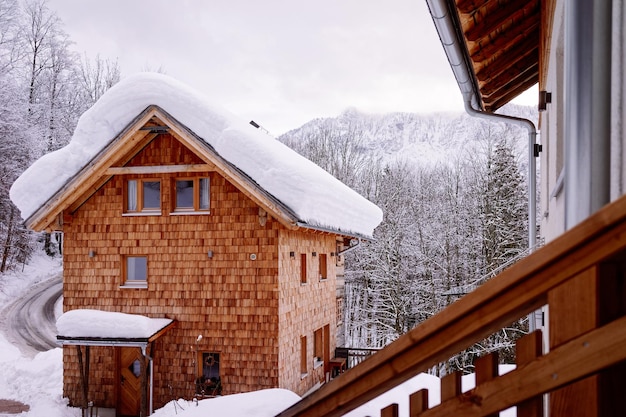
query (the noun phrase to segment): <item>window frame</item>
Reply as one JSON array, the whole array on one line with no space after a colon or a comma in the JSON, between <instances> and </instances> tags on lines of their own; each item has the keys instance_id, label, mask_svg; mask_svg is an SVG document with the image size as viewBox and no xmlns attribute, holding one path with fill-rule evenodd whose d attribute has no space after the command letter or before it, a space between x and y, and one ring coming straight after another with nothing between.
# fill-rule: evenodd
<instances>
[{"instance_id":1,"label":"window frame","mask_svg":"<svg viewBox=\"0 0 626 417\"><path fill-rule=\"evenodd\" d=\"M328 279L328 267L327 254L323 253L319 253L321 254L318 254L319 272L319 279L320 281L324 281Z\"/></svg>"},{"instance_id":2,"label":"window frame","mask_svg":"<svg viewBox=\"0 0 626 417\"><path fill-rule=\"evenodd\" d=\"M307 255L306 253L302 253L301 255L300 253L300 284L304 285L308 283L308 276L307 259Z\"/></svg>"},{"instance_id":3,"label":"window frame","mask_svg":"<svg viewBox=\"0 0 626 417\"><path fill-rule=\"evenodd\" d=\"M124 184L123 201L123 215L160 215L162 211L162 184L163 182L161 178L130 178L125 180ZM159 204L158 208L145 208L144 187L144 183L150 183L152 182L159 183ZM135 196L136 202L136 207L133 211L128 207L131 200L129 195L130 191L130 182L136 182L136 191Z\"/></svg>"},{"instance_id":4,"label":"window frame","mask_svg":"<svg viewBox=\"0 0 626 417\"><path fill-rule=\"evenodd\" d=\"M214 397L221 394L222 390L221 371L222 352L212 351L197 351L197 358L196 381L196 395L200 395L204 397ZM214 365L217 367L217 377L212 377L210 373ZM205 376L205 365L209 366L209 374ZM207 361L209 358L213 358L213 364L209 365ZM211 382L211 378L217 378Z\"/></svg>"},{"instance_id":5,"label":"window frame","mask_svg":"<svg viewBox=\"0 0 626 417\"><path fill-rule=\"evenodd\" d=\"M148 257L145 255L124 255L122 261L122 275L123 283L119 288L148 288L149 266ZM145 279L129 279L129 261L132 259L145 259Z\"/></svg>"},{"instance_id":6,"label":"window frame","mask_svg":"<svg viewBox=\"0 0 626 417\"><path fill-rule=\"evenodd\" d=\"M301 378L307 377L308 371L307 338L308 337L304 335L300 337L300 370Z\"/></svg>"},{"instance_id":7,"label":"window frame","mask_svg":"<svg viewBox=\"0 0 626 417\"><path fill-rule=\"evenodd\" d=\"M171 194L171 203L172 207L171 214L210 214L211 206L211 180L209 176L194 176L192 177L177 177L172 179ZM191 181L193 184L193 207L178 207L178 197L177 186L178 182L182 182L185 181ZM206 180L207 184L207 208L201 208L201 186L202 180Z\"/></svg>"},{"instance_id":8,"label":"window frame","mask_svg":"<svg viewBox=\"0 0 626 417\"><path fill-rule=\"evenodd\" d=\"M314 367L316 368L323 364L325 359L324 354L324 331L322 326L314 331Z\"/></svg>"}]
</instances>

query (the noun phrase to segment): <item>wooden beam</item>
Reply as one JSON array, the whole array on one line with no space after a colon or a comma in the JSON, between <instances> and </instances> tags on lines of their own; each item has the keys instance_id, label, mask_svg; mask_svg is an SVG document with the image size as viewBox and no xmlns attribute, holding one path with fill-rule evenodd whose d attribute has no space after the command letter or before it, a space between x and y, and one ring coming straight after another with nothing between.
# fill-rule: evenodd
<instances>
[{"instance_id":1,"label":"wooden beam","mask_svg":"<svg viewBox=\"0 0 626 417\"><path fill-rule=\"evenodd\" d=\"M515 72L523 72L529 67L537 64L538 50L539 35L534 33L522 43L516 45L510 49L505 50L493 57L483 62L479 69L477 65L476 76L479 82L483 82L489 79L494 79L503 73L509 72L511 68L515 68Z\"/></svg>"},{"instance_id":2,"label":"wooden beam","mask_svg":"<svg viewBox=\"0 0 626 417\"><path fill-rule=\"evenodd\" d=\"M522 43L527 37L533 36L533 32L539 32L539 14L537 9L536 17L532 18L527 18L510 27L505 31L500 32L496 38L489 38L489 42L475 42L468 45L468 48L471 60L476 63L479 63L498 53L499 51L512 48L512 46L518 43Z\"/></svg>"},{"instance_id":3,"label":"wooden beam","mask_svg":"<svg viewBox=\"0 0 626 417\"><path fill-rule=\"evenodd\" d=\"M522 85L529 79L537 83L538 75L538 64L535 60L532 65L518 69L514 67L499 75L497 78L486 81L488 82L479 83L482 94L485 101L489 101L494 96L501 97L508 94L512 91L516 89L517 86Z\"/></svg>"},{"instance_id":4,"label":"wooden beam","mask_svg":"<svg viewBox=\"0 0 626 417\"><path fill-rule=\"evenodd\" d=\"M532 0L523 5L521 1L517 0L505 5L499 3L493 2L493 8L482 7L475 13L471 13L463 23L464 36L469 41L475 42L491 34L506 25L516 24L524 19L533 18L538 18L539 3L538 0Z\"/></svg>"},{"instance_id":5,"label":"wooden beam","mask_svg":"<svg viewBox=\"0 0 626 417\"><path fill-rule=\"evenodd\" d=\"M212 164L192 164L188 165L170 165L148 166L134 166L110 167L105 171L104 175L109 176L115 175L136 174L136 175L143 174L159 174L181 172L206 172L215 170L215 166Z\"/></svg>"}]
</instances>

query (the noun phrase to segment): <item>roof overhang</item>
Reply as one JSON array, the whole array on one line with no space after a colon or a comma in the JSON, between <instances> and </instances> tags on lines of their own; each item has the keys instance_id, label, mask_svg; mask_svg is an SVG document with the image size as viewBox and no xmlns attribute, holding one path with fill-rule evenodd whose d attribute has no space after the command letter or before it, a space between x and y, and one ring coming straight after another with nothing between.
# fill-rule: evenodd
<instances>
[{"instance_id":1,"label":"roof overhang","mask_svg":"<svg viewBox=\"0 0 626 417\"><path fill-rule=\"evenodd\" d=\"M546 17L546 10L552 10L554 1L526 0L427 0L428 6L444 49L462 93L467 101L471 100L473 107L484 111L493 112L538 82L540 77L540 53L542 31L542 17Z\"/></svg>"}]
</instances>

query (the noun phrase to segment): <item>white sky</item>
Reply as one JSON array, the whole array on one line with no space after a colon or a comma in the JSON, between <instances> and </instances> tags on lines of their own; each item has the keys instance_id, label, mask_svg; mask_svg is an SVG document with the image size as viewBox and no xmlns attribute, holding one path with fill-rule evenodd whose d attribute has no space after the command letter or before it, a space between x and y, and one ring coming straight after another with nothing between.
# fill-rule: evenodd
<instances>
[{"instance_id":1,"label":"white sky","mask_svg":"<svg viewBox=\"0 0 626 417\"><path fill-rule=\"evenodd\" d=\"M263 1L241 0L149 0L111 0L104 2L76 0L49 0L48 5L62 19L64 29L75 43L75 50L93 58L99 53L102 58L118 59L123 76L146 70L159 70L190 85L246 120L254 120L275 135L294 129L314 118L335 116L348 107L375 113L399 111L426 113L436 111L462 111L461 96L443 51L424 0L323 0L311 1L267 0ZM522 104L536 104L535 92Z\"/></svg>"}]
</instances>

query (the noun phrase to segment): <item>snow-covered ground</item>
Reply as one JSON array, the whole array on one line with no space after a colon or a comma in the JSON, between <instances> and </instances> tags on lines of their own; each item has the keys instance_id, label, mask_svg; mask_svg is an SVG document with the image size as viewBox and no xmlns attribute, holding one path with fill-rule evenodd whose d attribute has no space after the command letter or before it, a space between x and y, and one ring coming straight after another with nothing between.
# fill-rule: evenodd
<instances>
[{"instance_id":1,"label":"snow-covered ground","mask_svg":"<svg viewBox=\"0 0 626 417\"><path fill-rule=\"evenodd\" d=\"M0 399L19 401L30 406L30 410L18 415L22 417L76 417L81 415L81 410L77 408L68 408L66 399L62 398L62 352L60 348L40 353L33 357L22 354L18 348L7 341L3 333L0 334ZM293 392L281 388L227 396L195 402L183 400L169 402L166 406L155 411L154 417L195 417L211 415L239 417L271 417L298 401L299 397ZM10 274L0 275L0 309L4 309L14 299L28 290L30 286L53 277L61 271L60 261L40 254L21 270ZM440 390L439 379L431 375L421 374L353 411L345 415L351 417L360 417L370 415L379 415L381 409L394 402L399 404L400 415L408 415L408 398L410 394L425 387L429 390L429 404L434 405L440 403ZM473 375L463 376L463 391L474 387ZM515 417L515 409L502 412L500 416ZM59 305L58 314L62 311Z\"/></svg>"}]
</instances>

